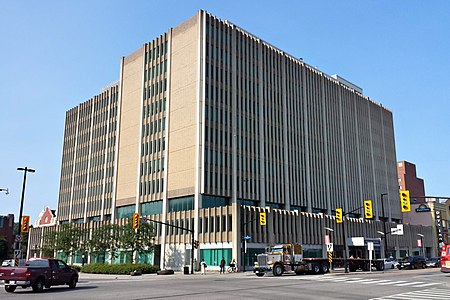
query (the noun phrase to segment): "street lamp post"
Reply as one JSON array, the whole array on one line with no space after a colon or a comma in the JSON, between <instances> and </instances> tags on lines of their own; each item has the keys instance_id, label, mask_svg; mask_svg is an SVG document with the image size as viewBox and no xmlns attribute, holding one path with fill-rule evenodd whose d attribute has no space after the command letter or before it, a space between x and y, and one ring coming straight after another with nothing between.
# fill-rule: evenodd
<instances>
[{"instance_id":1,"label":"street lamp post","mask_svg":"<svg viewBox=\"0 0 450 300\"><path fill-rule=\"evenodd\" d=\"M19 215L18 223L17 236L20 236L21 232L21 227L23 208L24 198L25 192L26 180L27 172L33 173L36 171L27 167L25 167L23 168L17 168L18 171L24 171L23 184L22 188L21 201ZM17 250L21 250L21 242L17 240L15 248Z\"/></svg>"},{"instance_id":2,"label":"street lamp post","mask_svg":"<svg viewBox=\"0 0 450 300\"><path fill-rule=\"evenodd\" d=\"M425 256L425 249L423 241L424 235L419 233L417 235L420 237L422 249L422 256Z\"/></svg>"},{"instance_id":3,"label":"street lamp post","mask_svg":"<svg viewBox=\"0 0 450 300\"><path fill-rule=\"evenodd\" d=\"M383 197L389 194L385 193L382 193L381 196L381 202L383 218L383 227L384 233L386 233L386 219L384 207L384 204ZM387 238L386 234L384 236L384 258L387 258Z\"/></svg>"}]
</instances>

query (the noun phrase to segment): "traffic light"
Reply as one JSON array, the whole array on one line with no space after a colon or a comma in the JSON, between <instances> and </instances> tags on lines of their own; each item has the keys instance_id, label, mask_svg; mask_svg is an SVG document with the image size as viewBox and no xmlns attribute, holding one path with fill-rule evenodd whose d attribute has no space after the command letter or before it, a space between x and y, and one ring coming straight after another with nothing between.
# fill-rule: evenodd
<instances>
[{"instance_id":1,"label":"traffic light","mask_svg":"<svg viewBox=\"0 0 450 300\"><path fill-rule=\"evenodd\" d=\"M409 190L403 190L401 191L400 192L401 211L403 212L410 212L411 209L410 204L410 199Z\"/></svg>"},{"instance_id":2,"label":"traffic light","mask_svg":"<svg viewBox=\"0 0 450 300\"><path fill-rule=\"evenodd\" d=\"M132 227L134 229L139 229L140 225L140 217L139 213L135 213L133 214Z\"/></svg>"},{"instance_id":3,"label":"traffic light","mask_svg":"<svg viewBox=\"0 0 450 300\"><path fill-rule=\"evenodd\" d=\"M338 223L342 223L343 221L343 209L341 208L336 208L336 222Z\"/></svg>"},{"instance_id":4,"label":"traffic light","mask_svg":"<svg viewBox=\"0 0 450 300\"><path fill-rule=\"evenodd\" d=\"M373 218L373 217L372 200L364 200L364 212L365 218Z\"/></svg>"},{"instance_id":5,"label":"traffic light","mask_svg":"<svg viewBox=\"0 0 450 300\"><path fill-rule=\"evenodd\" d=\"M29 224L30 216L22 216L21 232L27 233L28 231L29 233Z\"/></svg>"},{"instance_id":6,"label":"traffic light","mask_svg":"<svg viewBox=\"0 0 450 300\"><path fill-rule=\"evenodd\" d=\"M197 249L199 248L199 242L200 241L196 240L194 242L194 248Z\"/></svg>"},{"instance_id":7,"label":"traffic light","mask_svg":"<svg viewBox=\"0 0 450 300\"><path fill-rule=\"evenodd\" d=\"M266 225L266 212L260 212L260 225L262 225L262 226Z\"/></svg>"}]
</instances>

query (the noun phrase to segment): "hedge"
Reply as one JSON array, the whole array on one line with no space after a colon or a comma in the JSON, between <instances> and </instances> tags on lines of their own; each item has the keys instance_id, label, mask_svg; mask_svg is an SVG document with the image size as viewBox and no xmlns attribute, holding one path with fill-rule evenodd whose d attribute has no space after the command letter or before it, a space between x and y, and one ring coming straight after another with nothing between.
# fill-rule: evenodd
<instances>
[{"instance_id":1,"label":"hedge","mask_svg":"<svg viewBox=\"0 0 450 300\"><path fill-rule=\"evenodd\" d=\"M71 268L77 270L79 273L81 270L81 266L77 265L69 265Z\"/></svg>"},{"instance_id":2,"label":"hedge","mask_svg":"<svg viewBox=\"0 0 450 300\"><path fill-rule=\"evenodd\" d=\"M158 266L146 264L105 264L95 263L93 264L88 264L81 267L81 272L85 273L102 274L124 274L128 275L133 271L139 271L143 274L150 274L155 273L160 270Z\"/></svg>"}]
</instances>

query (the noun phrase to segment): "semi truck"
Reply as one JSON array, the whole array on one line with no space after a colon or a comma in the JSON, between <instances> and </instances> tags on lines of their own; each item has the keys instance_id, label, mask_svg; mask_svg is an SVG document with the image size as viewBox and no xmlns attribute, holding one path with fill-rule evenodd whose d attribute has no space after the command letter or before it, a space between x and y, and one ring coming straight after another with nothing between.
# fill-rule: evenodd
<instances>
[{"instance_id":1,"label":"semi truck","mask_svg":"<svg viewBox=\"0 0 450 300\"><path fill-rule=\"evenodd\" d=\"M268 249L265 253L257 255L257 260L255 263L253 270L258 277L262 277L266 274L271 273L275 276L280 276L284 273L288 273L293 272L298 275L306 273L321 274L328 273L330 268L340 267L344 267L345 260L342 258L333 258L331 264L328 259L320 258L305 258L303 255L302 245L298 244L278 244ZM384 270L384 259L377 259L371 260L363 258L354 258L352 257L347 260L349 271L353 272L359 270L368 271L374 268L379 271Z\"/></svg>"}]
</instances>

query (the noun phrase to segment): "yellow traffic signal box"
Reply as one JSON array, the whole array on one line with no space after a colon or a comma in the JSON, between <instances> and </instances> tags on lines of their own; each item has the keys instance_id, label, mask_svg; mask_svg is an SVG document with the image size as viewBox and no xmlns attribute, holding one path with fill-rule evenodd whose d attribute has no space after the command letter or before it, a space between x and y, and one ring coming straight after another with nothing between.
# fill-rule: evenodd
<instances>
[{"instance_id":1,"label":"yellow traffic signal box","mask_svg":"<svg viewBox=\"0 0 450 300\"><path fill-rule=\"evenodd\" d=\"M373 217L372 200L364 200L364 212L365 218L373 218Z\"/></svg>"},{"instance_id":2,"label":"yellow traffic signal box","mask_svg":"<svg viewBox=\"0 0 450 300\"><path fill-rule=\"evenodd\" d=\"M403 190L401 191L400 192L401 211L403 212L409 212L411 211L410 202L410 197L409 190Z\"/></svg>"},{"instance_id":3,"label":"yellow traffic signal box","mask_svg":"<svg viewBox=\"0 0 450 300\"><path fill-rule=\"evenodd\" d=\"M343 209L341 208L336 208L336 222L338 223L342 223L343 221Z\"/></svg>"},{"instance_id":4,"label":"yellow traffic signal box","mask_svg":"<svg viewBox=\"0 0 450 300\"><path fill-rule=\"evenodd\" d=\"M22 216L21 232L27 233L28 231L29 233L29 224L30 216Z\"/></svg>"},{"instance_id":5,"label":"yellow traffic signal box","mask_svg":"<svg viewBox=\"0 0 450 300\"><path fill-rule=\"evenodd\" d=\"M266 225L266 212L260 212L260 225L262 225L262 226Z\"/></svg>"},{"instance_id":6,"label":"yellow traffic signal box","mask_svg":"<svg viewBox=\"0 0 450 300\"><path fill-rule=\"evenodd\" d=\"M135 213L133 214L132 227L134 229L139 229L140 225L140 217L139 213Z\"/></svg>"}]
</instances>

